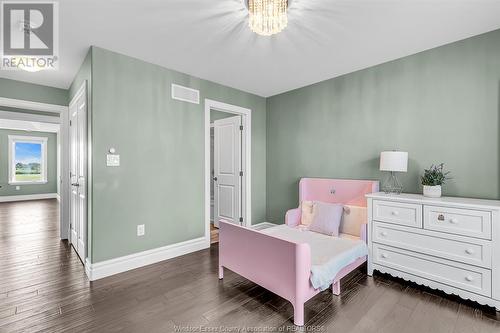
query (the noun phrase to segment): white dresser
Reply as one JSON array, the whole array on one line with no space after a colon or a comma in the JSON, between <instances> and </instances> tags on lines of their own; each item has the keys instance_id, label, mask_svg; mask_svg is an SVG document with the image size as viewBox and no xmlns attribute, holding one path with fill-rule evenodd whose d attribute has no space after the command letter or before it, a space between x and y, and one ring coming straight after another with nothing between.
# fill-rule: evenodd
<instances>
[{"instance_id":1,"label":"white dresser","mask_svg":"<svg viewBox=\"0 0 500 333\"><path fill-rule=\"evenodd\" d=\"M368 243L369 249L368 274L372 275L375 270L411 281L493 307L500 311L500 201L449 197L437 198L429 198L414 194L397 194L374 193L367 195L368 207Z\"/></svg>"}]
</instances>

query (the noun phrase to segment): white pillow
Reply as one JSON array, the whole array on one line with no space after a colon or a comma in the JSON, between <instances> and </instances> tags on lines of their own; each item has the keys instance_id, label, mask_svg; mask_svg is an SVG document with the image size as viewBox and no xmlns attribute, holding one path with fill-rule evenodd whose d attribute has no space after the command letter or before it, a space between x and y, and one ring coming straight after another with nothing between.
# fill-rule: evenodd
<instances>
[{"instance_id":1,"label":"white pillow","mask_svg":"<svg viewBox=\"0 0 500 333\"><path fill-rule=\"evenodd\" d=\"M354 206L350 205L345 205L340 226L340 232L342 233L349 234L355 236L360 237L360 231L361 225L367 223L367 207Z\"/></svg>"},{"instance_id":2,"label":"white pillow","mask_svg":"<svg viewBox=\"0 0 500 333\"><path fill-rule=\"evenodd\" d=\"M338 237L339 235L339 228L343 213L343 205L339 204L320 202L315 202L313 209L313 220L309 228L310 231L321 233L326 235Z\"/></svg>"},{"instance_id":3,"label":"white pillow","mask_svg":"<svg viewBox=\"0 0 500 333\"><path fill-rule=\"evenodd\" d=\"M305 226L309 226L312 222L313 218L313 201L302 201L301 204L301 219L300 224Z\"/></svg>"}]
</instances>

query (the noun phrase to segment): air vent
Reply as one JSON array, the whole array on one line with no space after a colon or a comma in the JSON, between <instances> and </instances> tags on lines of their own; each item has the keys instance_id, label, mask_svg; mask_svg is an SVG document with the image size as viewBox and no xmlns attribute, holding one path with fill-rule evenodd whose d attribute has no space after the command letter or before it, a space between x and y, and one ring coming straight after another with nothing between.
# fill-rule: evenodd
<instances>
[{"instance_id":1,"label":"air vent","mask_svg":"<svg viewBox=\"0 0 500 333\"><path fill-rule=\"evenodd\" d=\"M182 86L176 84L172 84L172 99L183 101L196 104L199 104L199 90L197 90L190 88Z\"/></svg>"}]
</instances>

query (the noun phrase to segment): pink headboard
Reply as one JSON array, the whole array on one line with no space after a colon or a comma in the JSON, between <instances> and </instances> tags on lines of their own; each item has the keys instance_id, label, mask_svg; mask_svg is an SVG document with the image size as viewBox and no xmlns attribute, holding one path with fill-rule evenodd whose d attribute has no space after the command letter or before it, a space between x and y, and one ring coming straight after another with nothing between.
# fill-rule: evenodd
<instances>
[{"instance_id":1,"label":"pink headboard","mask_svg":"<svg viewBox=\"0 0 500 333\"><path fill-rule=\"evenodd\" d=\"M320 201L324 202L348 204L356 206L366 207L366 201L365 194L371 193L379 191L379 181L361 180L337 179L305 178L302 178L299 183L299 203L305 200L312 201Z\"/></svg>"}]
</instances>

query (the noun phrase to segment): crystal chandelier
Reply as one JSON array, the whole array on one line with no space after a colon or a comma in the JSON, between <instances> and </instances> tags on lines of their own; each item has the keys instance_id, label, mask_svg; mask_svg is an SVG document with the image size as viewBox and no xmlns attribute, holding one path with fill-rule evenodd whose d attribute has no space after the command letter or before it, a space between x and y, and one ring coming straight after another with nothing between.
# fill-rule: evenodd
<instances>
[{"instance_id":1,"label":"crystal chandelier","mask_svg":"<svg viewBox=\"0 0 500 333\"><path fill-rule=\"evenodd\" d=\"M288 0L248 0L249 22L250 29L259 35L268 36L281 32L287 25L288 21L287 14Z\"/></svg>"}]
</instances>

